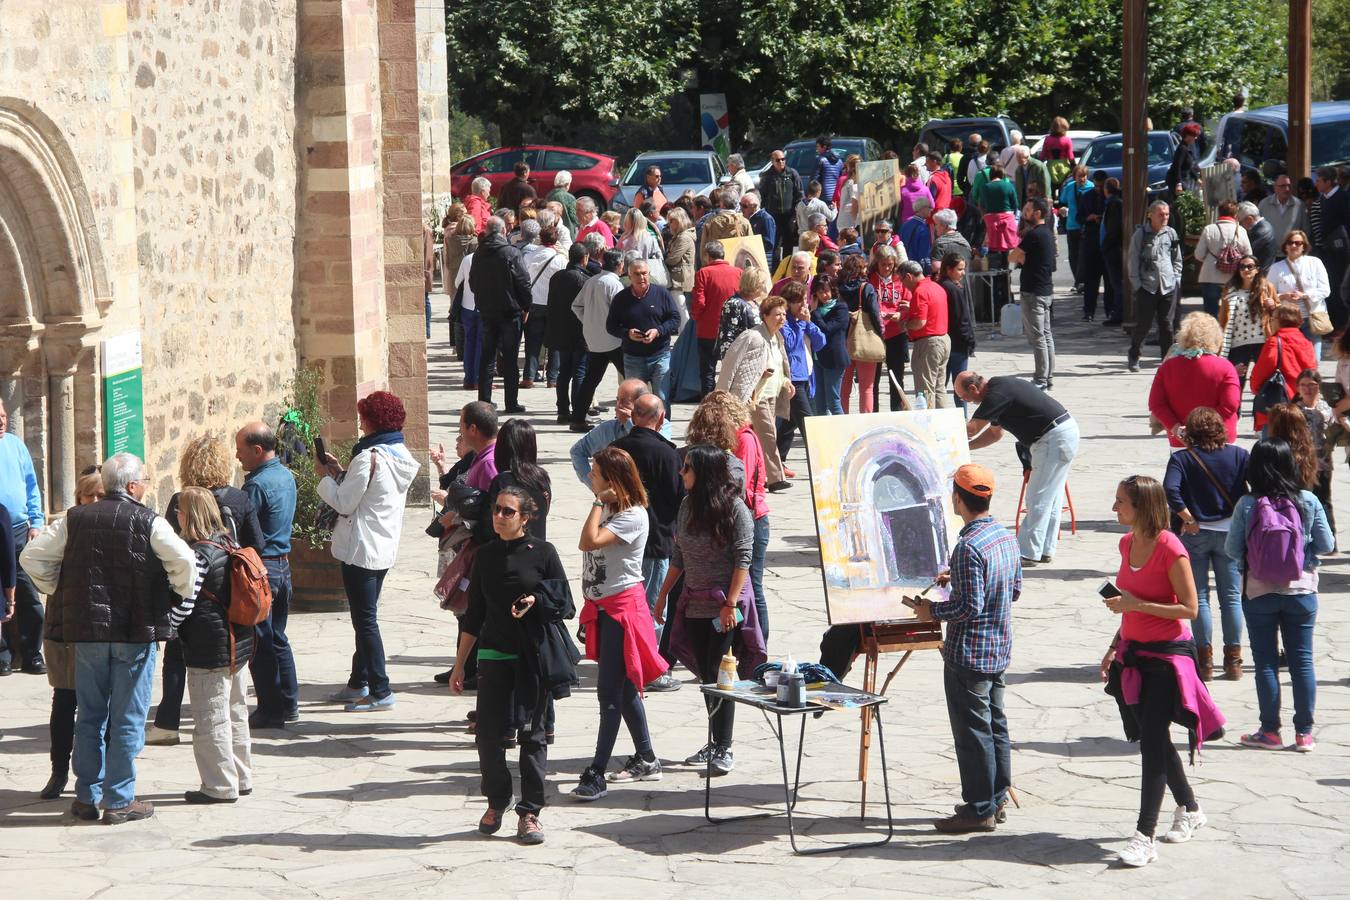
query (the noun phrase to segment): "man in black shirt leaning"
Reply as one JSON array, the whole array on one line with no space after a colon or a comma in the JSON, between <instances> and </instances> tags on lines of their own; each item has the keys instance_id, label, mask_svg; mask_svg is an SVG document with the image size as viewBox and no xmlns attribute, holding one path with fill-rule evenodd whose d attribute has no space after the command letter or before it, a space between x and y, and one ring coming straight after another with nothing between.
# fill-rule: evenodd
<instances>
[{"instance_id":1,"label":"man in black shirt leaning","mask_svg":"<svg viewBox=\"0 0 1350 900\"><path fill-rule=\"evenodd\" d=\"M1032 384L1014 376L985 378L972 370L958 374L954 391L968 404L979 404L967 426L972 451L1000 441L1005 430L1011 432L1019 444L1030 450L1031 470L1025 493L1026 514L1017 535L1023 565L1028 567L1052 561L1057 544L1063 498L1068 475L1079 446L1079 427L1063 406Z\"/></svg>"},{"instance_id":2,"label":"man in black shirt leaning","mask_svg":"<svg viewBox=\"0 0 1350 900\"><path fill-rule=\"evenodd\" d=\"M1055 350L1051 319L1056 248L1054 233L1046 222L1050 214L1048 203L1044 198L1031 198L1024 204L1022 212L1024 231L1019 246L1009 251L1010 262L1021 266L1020 302L1025 332L1033 352L1035 369L1034 382L1037 387L1048 391L1053 385Z\"/></svg>"},{"instance_id":3,"label":"man in black shirt leaning","mask_svg":"<svg viewBox=\"0 0 1350 900\"><path fill-rule=\"evenodd\" d=\"M674 444L660 434L665 415L663 402L654 394L649 393L636 398L631 409L632 427L627 434L614 441L611 446L623 450L632 457L648 497L649 530L642 565L647 601L652 611L667 573L672 552L674 525L684 493L680 455ZM678 690L682 684L667 671L646 686L644 691L657 692Z\"/></svg>"}]
</instances>

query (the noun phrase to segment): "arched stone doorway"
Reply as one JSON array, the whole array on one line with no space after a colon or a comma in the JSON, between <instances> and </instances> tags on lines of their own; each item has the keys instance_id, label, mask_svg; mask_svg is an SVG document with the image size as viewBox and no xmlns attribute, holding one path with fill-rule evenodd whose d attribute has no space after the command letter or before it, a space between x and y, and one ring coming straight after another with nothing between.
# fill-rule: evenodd
<instances>
[{"instance_id":1,"label":"arched stone doorway","mask_svg":"<svg viewBox=\"0 0 1350 900\"><path fill-rule=\"evenodd\" d=\"M76 475L80 468L101 459L99 363L95 344L103 317L112 299L89 199L73 156L59 128L30 102L0 96L0 397L9 412L10 430L22 436L32 455L48 511L61 510L73 504Z\"/></svg>"}]
</instances>

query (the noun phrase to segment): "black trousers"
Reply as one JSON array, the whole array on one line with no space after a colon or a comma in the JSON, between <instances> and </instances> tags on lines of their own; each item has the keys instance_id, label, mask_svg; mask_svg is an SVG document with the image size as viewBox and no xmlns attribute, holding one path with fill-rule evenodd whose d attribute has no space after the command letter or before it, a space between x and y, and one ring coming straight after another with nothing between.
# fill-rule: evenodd
<instances>
[{"instance_id":1,"label":"black trousers","mask_svg":"<svg viewBox=\"0 0 1350 900\"><path fill-rule=\"evenodd\" d=\"M907 336L901 334L884 341L886 353L886 369L895 375L895 380L887 379L889 386L891 411L901 411L900 395L895 386L896 382L903 388L904 384L905 370L909 357L909 341ZM878 364L875 377L878 390L881 378L881 368ZM879 410L879 389L877 394L878 400L877 407Z\"/></svg>"},{"instance_id":2,"label":"black trousers","mask_svg":"<svg viewBox=\"0 0 1350 900\"><path fill-rule=\"evenodd\" d=\"M613 364L620 379L624 378L623 354L621 347L606 352L587 352L585 362L586 372L580 388L573 396L571 415L573 423L584 423L587 412L593 403L596 389L606 373L607 366Z\"/></svg>"},{"instance_id":3,"label":"black trousers","mask_svg":"<svg viewBox=\"0 0 1350 900\"><path fill-rule=\"evenodd\" d=\"M718 361L716 350L716 339L709 339L697 338L701 395L706 396L714 390L716 385L716 369Z\"/></svg>"},{"instance_id":4,"label":"black trousers","mask_svg":"<svg viewBox=\"0 0 1350 900\"><path fill-rule=\"evenodd\" d=\"M1140 357L1143 345L1155 320L1157 324L1160 341L1160 356L1164 357L1171 346L1173 339L1173 306L1176 301L1175 292L1146 292L1138 288L1135 292L1135 319L1129 355L1129 359L1136 360Z\"/></svg>"},{"instance_id":5,"label":"black trousers","mask_svg":"<svg viewBox=\"0 0 1350 900\"><path fill-rule=\"evenodd\" d=\"M53 690L49 725L50 747L50 758L53 771L68 771L73 750L77 702L75 690L57 688Z\"/></svg>"},{"instance_id":6,"label":"black trousers","mask_svg":"<svg viewBox=\"0 0 1350 900\"><path fill-rule=\"evenodd\" d=\"M773 258L767 261L771 268L775 267L785 254L793 251L797 245L796 222L795 211L790 211L786 213L771 213L776 225L773 252Z\"/></svg>"},{"instance_id":7,"label":"black trousers","mask_svg":"<svg viewBox=\"0 0 1350 900\"><path fill-rule=\"evenodd\" d=\"M478 400L492 402L492 380L494 361L503 385L505 407L509 409L517 407L520 376L519 353L522 334L522 323L520 317L506 319L483 317L481 321L481 333L482 349L479 369Z\"/></svg>"},{"instance_id":8,"label":"black trousers","mask_svg":"<svg viewBox=\"0 0 1350 900\"><path fill-rule=\"evenodd\" d=\"M545 805L545 778L547 766L547 745L542 711L522 708L517 691L518 667L525 664L520 660L508 661L479 658L476 743L481 771L481 792L493 810L505 810L514 792L513 776L507 766L502 736L516 730L519 748L520 798L515 806L516 813L539 813Z\"/></svg>"},{"instance_id":9,"label":"black trousers","mask_svg":"<svg viewBox=\"0 0 1350 900\"><path fill-rule=\"evenodd\" d=\"M697 654L700 667L698 674L703 683L711 684L716 682L721 660L732 644L735 630L719 633L713 627L713 620L686 618L685 627L691 644ZM705 696L706 705L710 712L721 703L712 720L713 742L724 747L731 747L733 736L735 704L722 702L712 696Z\"/></svg>"},{"instance_id":10,"label":"black trousers","mask_svg":"<svg viewBox=\"0 0 1350 900\"><path fill-rule=\"evenodd\" d=\"M571 418L573 416L574 402L580 400L581 391L587 370L587 353L583 350L557 350L558 365L555 386L557 413L559 417ZM577 412L584 417L587 407L580 407Z\"/></svg>"},{"instance_id":11,"label":"black trousers","mask_svg":"<svg viewBox=\"0 0 1350 900\"><path fill-rule=\"evenodd\" d=\"M842 681L851 667L853 659L860 651L862 642L860 627L855 624L831 626L823 635L820 645L820 664L827 667Z\"/></svg>"},{"instance_id":12,"label":"black trousers","mask_svg":"<svg viewBox=\"0 0 1350 900\"><path fill-rule=\"evenodd\" d=\"M163 729L177 731L180 727L182 701L185 687L186 669L182 652L181 642L177 637L165 642L164 646L162 672L162 696L156 711L154 725Z\"/></svg>"},{"instance_id":13,"label":"black trousers","mask_svg":"<svg viewBox=\"0 0 1350 900\"><path fill-rule=\"evenodd\" d=\"M1077 278L1083 285L1083 314L1090 317L1096 312L1098 293L1107 277L1106 266L1095 225L1087 225L1083 231L1083 236L1080 241Z\"/></svg>"},{"instance_id":14,"label":"black trousers","mask_svg":"<svg viewBox=\"0 0 1350 900\"><path fill-rule=\"evenodd\" d=\"M1067 247L1071 271L1076 285L1080 283L1080 251L1083 232L1081 228L1066 231Z\"/></svg>"},{"instance_id":15,"label":"black trousers","mask_svg":"<svg viewBox=\"0 0 1350 900\"><path fill-rule=\"evenodd\" d=\"M805 440L804 419L813 414L808 397L809 381L794 381L795 392L790 402L790 418L777 420L776 441L780 459L785 461L794 439L796 431L800 429Z\"/></svg>"},{"instance_id":16,"label":"black trousers","mask_svg":"<svg viewBox=\"0 0 1350 900\"><path fill-rule=\"evenodd\" d=\"M621 625L601 610L596 623L599 646L599 661L596 688L600 709L600 717L596 749L591 765L602 773L606 770L617 738L620 722L626 724L637 754L647 754L653 750L643 700L628 674L624 656L624 630Z\"/></svg>"},{"instance_id":17,"label":"black trousers","mask_svg":"<svg viewBox=\"0 0 1350 900\"><path fill-rule=\"evenodd\" d=\"M0 661L9 661L15 669L26 664L32 664L41 658L44 610L40 596L28 575L20 565L17 572L14 618L0 629ZM16 559L29 542L27 520L15 525L13 530Z\"/></svg>"},{"instance_id":18,"label":"black trousers","mask_svg":"<svg viewBox=\"0 0 1350 900\"><path fill-rule=\"evenodd\" d=\"M1170 730L1172 714L1178 701L1175 676L1167 662L1147 662L1140 667L1142 676L1140 706L1137 711L1140 730L1140 749L1142 764L1141 807L1136 830L1148 837L1154 834L1165 791L1169 789L1176 803L1192 811L1198 808L1180 757L1171 739Z\"/></svg>"}]
</instances>

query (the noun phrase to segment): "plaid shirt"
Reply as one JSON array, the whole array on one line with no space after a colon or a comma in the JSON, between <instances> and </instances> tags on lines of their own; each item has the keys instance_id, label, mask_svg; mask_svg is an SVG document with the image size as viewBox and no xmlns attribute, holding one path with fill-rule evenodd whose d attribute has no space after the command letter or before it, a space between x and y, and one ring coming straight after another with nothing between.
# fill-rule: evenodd
<instances>
[{"instance_id":1,"label":"plaid shirt","mask_svg":"<svg viewBox=\"0 0 1350 900\"><path fill-rule=\"evenodd\" d=\"M988 674L1003 672L1009 666L1011 646L1011 604L1021 592L1022 577L1019 547L1014 535L986 515L968 523L962 528L950 561L951 595L948 601L932 604L933 619L948 622L943 649L944 660L949 664Z\"/></svg>"}]
</instances>

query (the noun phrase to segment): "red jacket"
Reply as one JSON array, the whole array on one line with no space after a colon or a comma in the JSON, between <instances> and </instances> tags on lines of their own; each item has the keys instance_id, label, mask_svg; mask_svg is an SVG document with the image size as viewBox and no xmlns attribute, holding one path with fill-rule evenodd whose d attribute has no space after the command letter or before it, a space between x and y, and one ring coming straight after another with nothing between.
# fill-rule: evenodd
<instances>
[{"instance_id":1,"label":"red jacket","mask_svg":"<svg viewBox=\"0 0 1350 900\"><path fill-rule=\"evenodd\" d=\"M948 335L948 306L946 290L930 279L924 277L916 287L909 301L910 305L904 315L905 322L923 319L926 325L907 333L911 340Z\"/></svg>"},{"instance_id":2,"label":"red jacket","mask_svg":"<svg viewBox=\"0 0 1350 900\"><path fill-rule=\"evenodd\" d=\"M952 178L944 169L940 169L930 174L928 182L928 187L933 196L933 206L934 212L952 207Z\"/></svg>"},{"instance_id":3,"label":"red jacket","mask_svg":"<svg viewBox=\"0 0 1350 900\"><path fill-rule=\"evenodd\" d=\"M579 623L586 628L586 658L599 662L599 628L594 626L601 609L622 628L624 636L623 657L627 676L641 695L644 686L669 669L669 664L660 656L655 637L655 629L642 584L636 584L618 593L599 600L586 599L579 617Z\"/></svg>"},{"instance_id":4,"label":"red jacket","mask_svg":"<svg viewBox=\"0 0 1350 900\"><path fill-rule=\"evenodd\" d=\"M726 301L737 292L742 274L740 269L723 260L717 260L699 269L695 276L691 300L688 306L689 315L697 323L696 334L698 339L717 339L722 308Z\"/></svg>"},{"instance_id":5,"label":"red jacket","mask_svg":"<svg viewBox=\"0 0 1350 900\"><path fill-rule=\"evenodd\" d=\"M470 194L464 201L466 212L474 219L476 232L479 236L483 235L487 220L493 213L489 203L478 195Z\"/></svg>"},{"instance_id":6,"label":"red jacket","mask_svg":"<svg viewBox=\"0 0 1350 900\"><path fill-rule=\"evenodd\" d=\"M1275 372L1277 356L1281 357L1281 371L1285 380L1285 391L1288 399L1292 400L1297 395L1297 381L1299 373L1306 369L1317 369L1317 361L1311 344L1297 328L1285 327L1267 339L1250 374L1250 384L1254 394L1259 393L1261 387ZM1255 416L1255 428L1259 430L1264 427L1266 416L1258 412ZM1277 354L1277 342L1281 345Z\"/></svg>"},{"instance_id":7,"label":"red jacket","mask_svg":"<svg viewBox=\"0 0 1350 900\"><path fill-rule=\"evenodd\" d=\"M1220 356L1205 354L1194 359L1179 355L1166 360L1155 373L1148 401L1148 409L1166 429L1172 447L1182 447L1183 443L1175 438L1172 432L1175 425L1182 424L1195 408L1203 406L1214 409L1224 421L1229 443L1235 442L1241 393L1235 369L1231 362Z\"/></svg>"},{"instance_id":8,"label":"red jacket","mask_svg":"<svg viewBox=\"0 0 1350 900\"><path fill-rule=\"evenodd\" d=\"M743 463L746 475L745 490L745 501L755 519L761 518L769 513L766 494L766 478L764 457L762 445L751 424L747 423L738 430L738 447L735 454Z\"/></svg>"}]
</instances>

